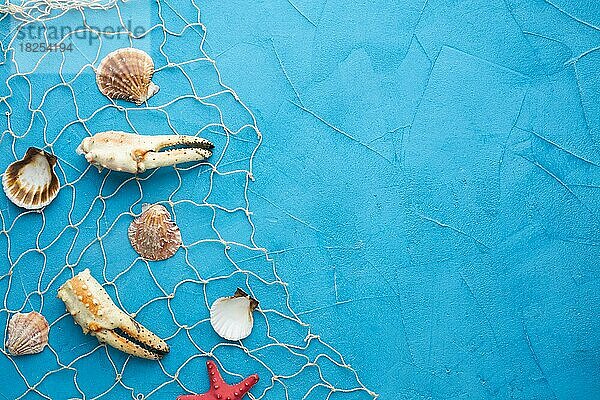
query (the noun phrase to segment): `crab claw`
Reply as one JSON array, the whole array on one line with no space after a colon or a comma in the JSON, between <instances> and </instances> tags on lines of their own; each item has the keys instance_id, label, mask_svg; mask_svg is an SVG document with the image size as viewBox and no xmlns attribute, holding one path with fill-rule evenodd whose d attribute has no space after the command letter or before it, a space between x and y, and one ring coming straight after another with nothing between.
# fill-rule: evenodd
<instances>
[{"instance_id":1,"label":"crab claw","mask_svg":"<svg viewBox=\"0 0 600 400\"><path fill-rule=\"evenodd\" d=\"M207 140L202 138L191 136L162 135L151 137L156 139L156 146L151 150L144 153L142 151L136 154L136 159L138 159L138 172L143 172L148 169L189 162L196 162L204 160L211 157L214 144Z\"/></svg>"},{"instance_id":2,"label":"crab claw","mask_svg":"<svg viewBox=\"0 0 600 400\"><path fill-rule=\"evenodd\" d=\"M87 269L65 282L58 291L58 297L65 303L67 310L73 317L76 323L80 325L84 333L96 336L98 340L129 354L139 357L150 359L159 359L169 352L169 346L163 340L136 321L116 306L99 282L91 276L89 269Z\"/></svg>"},{"instance_id":3,"label":"crab claw","mask_svg":"<svg viewBox=\"0 0 600 400\"><path fill-rule=\"evenodd\" d=\"M129 354L139 357L149 359L160 359L170 351L169 347L163 340L143 326L125 314L120 327L111 330L103 329L92 333L100 341Z\"/></svg>"},{"instance_id":4,"label":"crab claw","mask_svg":"<svg viewBox=\"0 0 600 400\"><path fill-rule=\"evenodd\" d=\"M115 131L106 131L84 139L77 149L77 153L84 155L87 161L96 166L118 171L133 173L141 173L148 169L188 162L197 162L209 158L212 154L213 144L205 139L193 136L177 135L167 135L147 136Z\"/></svg>"}]
</instances>

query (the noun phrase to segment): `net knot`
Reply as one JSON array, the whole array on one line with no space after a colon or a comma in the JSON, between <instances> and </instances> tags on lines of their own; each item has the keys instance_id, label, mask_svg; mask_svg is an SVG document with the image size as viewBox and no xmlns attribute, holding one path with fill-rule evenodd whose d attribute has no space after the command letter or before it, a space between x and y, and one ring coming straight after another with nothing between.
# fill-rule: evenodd
<instances>
[{"instance_id":1,"label":"net knot","mask_svg":"<svg viewBox=\"0 0 600 400\"><path fill-rule=\"evenodd\" d=\"M25 11L24 7L15 4L9 3L7 4L9 5L0 7L0 12L5 12L9 14L25 14Z\"/></svg>"}]
</instances>

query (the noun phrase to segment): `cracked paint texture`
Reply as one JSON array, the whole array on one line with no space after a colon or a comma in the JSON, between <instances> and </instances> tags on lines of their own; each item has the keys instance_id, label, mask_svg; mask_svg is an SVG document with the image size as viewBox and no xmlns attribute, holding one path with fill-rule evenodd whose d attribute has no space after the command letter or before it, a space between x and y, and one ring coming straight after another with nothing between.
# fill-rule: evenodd
<instances>
[{"instance_id":1,"label":"cracked paint texture","mask_svg":"<svg viewBox=\"0 0 600 400\"><path fill-rule=\"evenodd\" d=\"M272 251L283 280L288 281L293 307L357 369L365 384L386 399L600 399L599 259L600 251L600 85L600 6L595 2L497 0L361 2L294 0L260 3L207 1L203 17L208 28L207 46L216 57L225 81L232 84L256 114L265 138L255 163L257 181L250 187L258 240Z\"/></svg>"}]
</instances>

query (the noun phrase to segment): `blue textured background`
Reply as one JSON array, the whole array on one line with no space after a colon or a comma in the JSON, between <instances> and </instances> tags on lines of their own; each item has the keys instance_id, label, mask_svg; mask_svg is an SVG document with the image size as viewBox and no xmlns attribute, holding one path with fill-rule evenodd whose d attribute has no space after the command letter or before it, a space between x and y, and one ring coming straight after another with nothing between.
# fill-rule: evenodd
<instances>
[{"instance_id":1,"label":"blue textured background","mask_svg":"<svg viewBox=\"0 0 600 400\"><path fill-rule=\"evenodd\" d=\"M257 114L266 139L256 161L256 183L250 187L259 241L269 248L283 250L276 258L283 279L289 283L293 305L320 335L342 351L369 387L386 399L591 399L600 398L599 257L600 151L600 50L578 57L600 45L600 5L595 1L432 0L428 1L327 1L291 0L303 16L287 2L208 1L203 7L210 48L224 76Z\"/></svg>"},{"instance_id":2,"label":"blue textured background","mask_svg":"<svg viewBox=\"0 0 600 400\"><path fill-rule=\"evenodd\" d=\"M600 399L599 251L600 237L600 49L600 7L596 1L518 0L343 1L339 0L212 1L199 2L208 32L206 50L216 59L224 81L236 90L256 115L265 140L257 156L249 197L257 230L256 241L271 251L282 279L288 282L292 308L312 325L312 331L334 346L358 372L364 384L385 399ZM83 109L96 107L104 101L95 91L78 91ZM113 199L121 208L107 208L107 220L131 206L131 199ZM101 379L82 370L80 379L90 384L82 389L93 392ZM86 133L78 131L61 147L74 147ZM95 188L101 179L90 173L85 184ZM17 235L35 227L29 222L12 232ZM183 127L192 110L178 110ZM15 152L20 155L31 142L20 141ZM59 306L49 305L55 319L64 310ZM169 88L163 85L158 101L168 98ZM33 245L15 242L14 253ZM5 139L1 149L11 151L14 143ZM2 208L10 215L15 211L3 199ZM59 111L51 124L64 125ZM99 253L91 253L81 263L92 262ZM93 219L81 232L96 230ZM128 221L120 220L116 229L125 230ZM61 338L59 347L76 345ZM89 362L102 362L104 354L99 354ZM174 45L169 53L188 46ZM4 385L15 376L0 378ZM2 159L3 168L13 159Z\"/></svg>"}]
</instances>

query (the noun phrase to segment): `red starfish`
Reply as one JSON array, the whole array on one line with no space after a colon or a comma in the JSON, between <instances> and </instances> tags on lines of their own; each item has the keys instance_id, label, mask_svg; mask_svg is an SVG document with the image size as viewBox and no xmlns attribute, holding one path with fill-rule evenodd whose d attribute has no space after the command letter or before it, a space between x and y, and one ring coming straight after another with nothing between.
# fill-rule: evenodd
<instances>
[{"instance_id":1,"label":"red starfish","mask_svg":"<svg viewBox=\"0 0 600 400\"><path fill-rule=\"evenodd\" d=\"M228 385L223 379L214 361L210 360L207 363L207 367L210 383L210 387L209 391L203 394L193 395L184 395L177 397L177 400L235 400L240 399L258 382L259 378L257 374L253 374L238 384L234 385Z\"/></svg>"}]
</instances>

